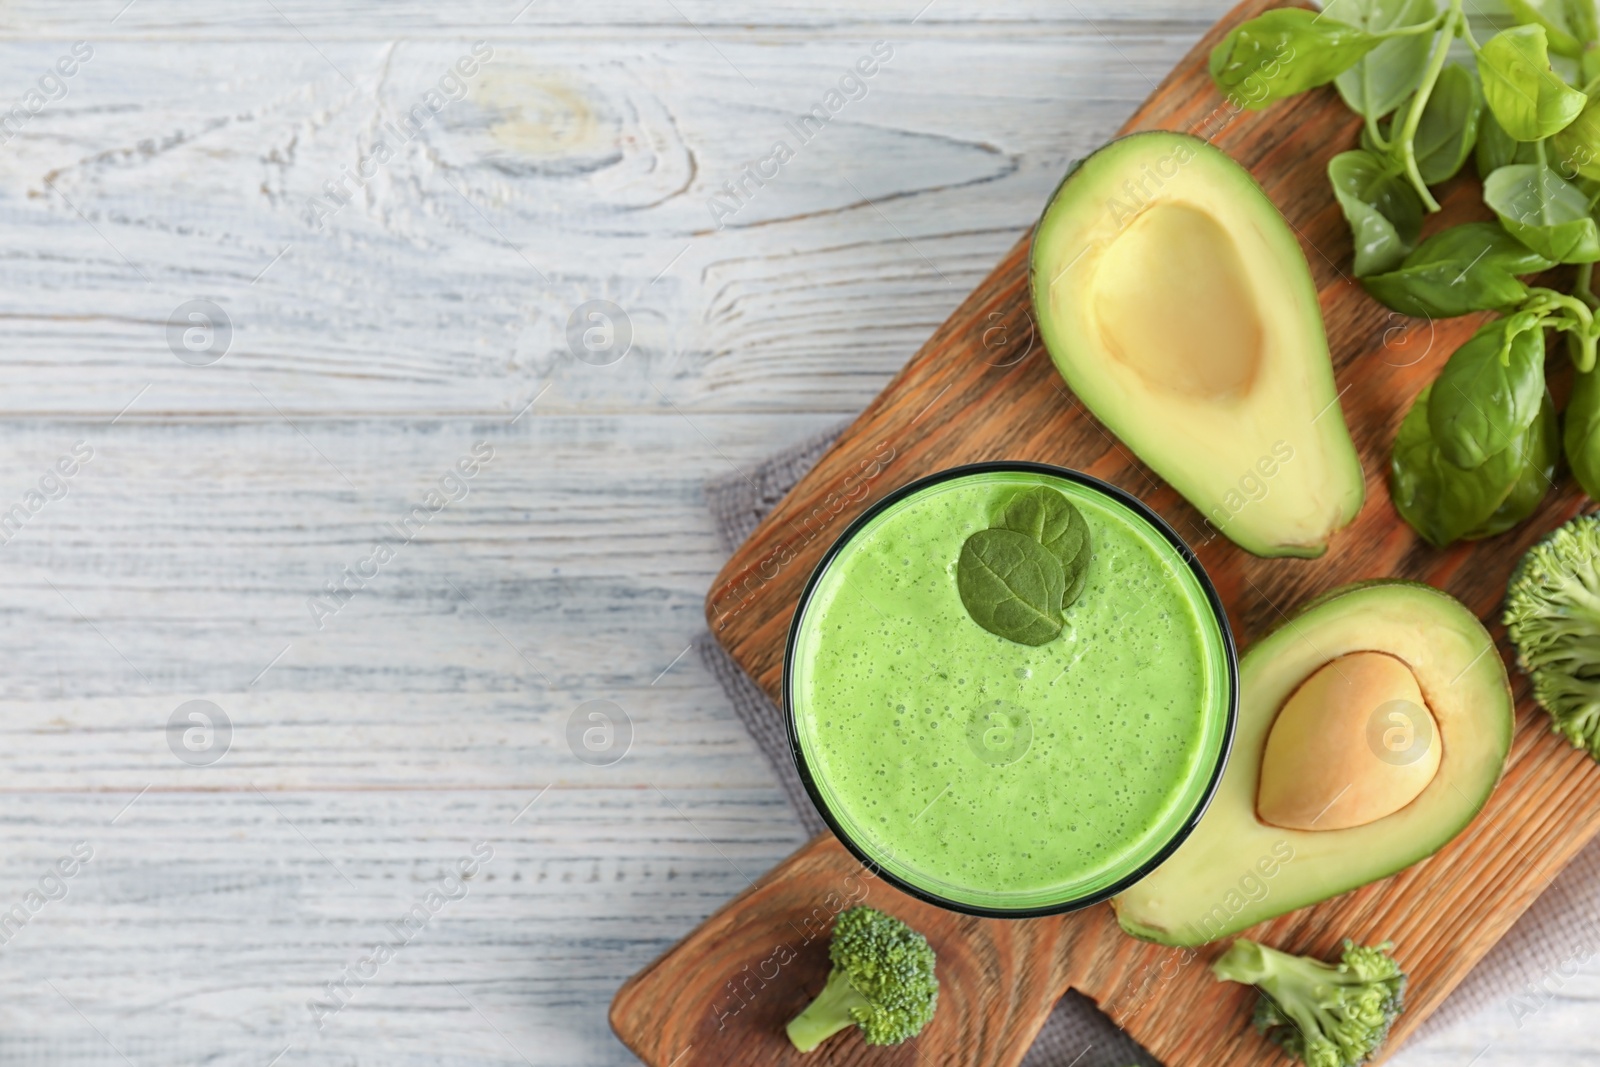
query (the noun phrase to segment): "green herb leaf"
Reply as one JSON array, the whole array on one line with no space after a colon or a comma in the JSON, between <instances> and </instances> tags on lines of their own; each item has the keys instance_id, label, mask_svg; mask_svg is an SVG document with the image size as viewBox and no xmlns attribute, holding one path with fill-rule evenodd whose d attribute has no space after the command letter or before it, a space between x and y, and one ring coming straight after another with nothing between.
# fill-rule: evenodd
<instances>
[{"instance_id":1,"label":"green herb leaf","mask_svg":"<svg viewBox=\"0 0 1600 1067\"><path fill-rule=\"evenodd\" d=\"M1600 102L1591 101L1574 121L1551 138L1550 144L1554 157L1550 164L1563 179L1572 180L1577 178L1600 179Z\"/></svg>"},{"instance_id":2,"label":"green herb leaf","mask_svg":"<svg viewBox=\"0 0 1600 1067\"><path fill-rule=\"evenodd\" d=\"M1504 227L1524 244L1546 258L1557 262L1578 263L1600 261L1600 229L1591 215L1588 200L1580 190L1546 166L1516 164L1497 169L1484 181L1483 200L1499 217Z\"/></svg>"},{"instance_id":3,"label":"green herb leaf","mask_svg":"<svg viewBox=\"0 0 1600 1067\"><path fill-rule=\"evenodd\" d=\"M1465 68L1455 63L1443 68L1423 109L1414 139L1414 151L1420 174L1427 185L1437 184L1454 176L1461 168L1476 143L1482 106L1482 98L1477 78ZM1407 110L1403 108L1394 118L1397 124Z\"/></svg>"},{"instance_id":4,"label":"green herb leaf","mask_svg":"<svg viewBox=\"0 0 1600 1067\"><path fill-rule=\"evenodd\" d=\"M1478 68L1486 101L1503 130L1517 141L1535 141L1551 136L1574 120L1588 102L1585 95L1567 84L1549 68L1546 29L1539 25L1521 25L1502 31L1484 45L1478 54Z\"/></svg>"},{"instance_id":5,"label":"green herb leaf","mask_svg":"<svg viewBox=\"0 0 1600 1067\"><path fill-rule=\"evenodd\" d=\"M1421 392L1403 421L1392 449L1390 479L1390 495L1400 516L1434 547L1443 547L1487 523L1515 487L1524 469L1521 441L1468 471L1444 460L1430 433L1427 412L1432 385Z\"/></svg>"},{"instance_id":6,"label":"green herb leaf","mask_svg":"<svg viewBox=\"0 0 1600 1067\"><path fill-rule=\"evenodd\" d=\"M1529 164L1537 162L1537 151L1534 143L1516 141L1507 134L1495 118L1491 109L1486 107L1481 110L1477 141L1475 149L1475 168L1480 179L1486 179L1494 170L1514 164Z\"/></svg>"},{"instance_id":7,"label":"green herb leaf","mask_svg":"<svg viewBox=\"0 0 1600 1067\"><path fill-rule=\"evenodd\" d=\"M1500 355L1505 332L1501 322L1488 324L1452 354L1434 385L1427 413L1429 429L1443 459L1461 468L1476 468L1493 455L1515 444L1538 414L1545 391L1543 330L1538 328L1518 333L1511 339L1508 362L1502 362Z\"/></svg>"},{"instance_id":8,"label":"green herb leaf","mask_svg":"<svg viewBox=\"0 0 1600 1067\"><path fill-rule=\"evenodd\" d=\"M1600 499L1600 369L1575 376L1573 388L1564 415L1565 424L1563 436L1564 451L1569 465L1576 479L1587 495L1594 499Z\"/></svg>"},{"instance_id":9,"label":"green herb leaf","mask_svg":"<svg viewBox=\"0 0 1600 1067\"><path fill-rule=\"evenodd\" d=\"M1040 485L1024 491L1011 498L995 527L1022 533L1036 540L1062 564L1067 593L1060 607L1066 607L1081 590L1089 562L1090 536L1089 529L1079 510L1059 491Z\"/></svg>"},{"instance_id":10,"label":"green herb leaf","mask_svg":"<svg viewBox=\"0 0 1600 1067\"><path fill-rule=\"evenodd\" d=\"M1328 174L1341 208L1351 227L1355 253L1353 270L1358 277L1393 270L1415 246L1420 233L1424 209L1414 190L1386 161L1366 151L1356 150L1338 154L1329 161Z\"/></svg>"},{"instance_id":11,"label":"green herb leaf","mask_svg":"<svg viewBox=\"0 0 1600 1067\"><path fill-rule=\"evenodd\" d=\"M1429 56L1433 35L1413 34L1385 40L1335 79L1336 88L1348 106L1357 113L1375 120L1394 110L1419 84ZM1423 23L1436 16L1435 0L1332 0L1323 11L1359 29L1374 33Z\"/></svg>"},{"instance_id":12,"label":"green herb leaf","mask_svg":"<svg viewBox=\"0 0 1600 1067\"><path fill-rule=\"evenodd\" d=\"M1069 576L1063 598L1062 606L1063 610L1077 600L1085 588L1089 570L1089 553L1086 552L1081 558L1081 565L1076 568L1075 576Z\"/></svg>"},{"instance_id":13,"label":"green herb leaf","mask_svg":"<svg viewBox=\"0 0 1600 1067\"><path fill-rule=\"evenodd\" d=\"M1393 272L1367 277L1361 281L1370 294L1393 310L1418 317L1448 318L1476 311L1508 308L1520 303L1528 296L1528 288L1515 276L1547 270L1555 264L1530 250L1496 222L1476 222L1450 227L1427 239Z\"/></svg>"},{"instance_id":14,"label":"green herb leaf","mask_svg":"<svg viewBox=\"0 0 1600 1067\"><path fill-rule=\"evenodd\" d=\"M1383 39L1345 23L1299 8L1278 8L1238 25L1211 51L1209 70L1217 86L1242 106L1253 110L1331 81L1379 45Z\"/></svg>"},{"instance_id":15,"label":"green herb leaf","mask_svg":"<svg viewBox=\"0 0 1600 1067\"><path fill-rule=\"evenodd\" d=\"M1594 0L1564 0L1563 5L1566 24L1576 39L1585 47L1595 43L1600 37L1600 24L1597 24L1597 14Z\"/></svg>"},{"instance_id":16,"label":"green herb leaf","mask_svg":"<svg viewBox=\"0 0 1600 1067\"><path fill-rule=\"evenodd\" d=\"M1058 559L1031 537L1008 529L989 529L972 534L963 545L957 564L957 586L963 605L976 623L993 634L1024 645L1041 645L1059 636L1062 628L1060 608L1065 590L1064 572Z\"/></svg>"},{"instance_id":17,"label":"green herb leaf","mask_svg":"<svg viewBox=\"0 0 1600 1067\"><path fill-rule=\"evenodd\" d=\"M1557 415L1550 394L1546 391L1542 399L1538 416L1525 433L1521 447L1524 460L1522 471L1508 496L1485 522L1462 536L1467 539L1479 539L1497 535L1522 522L1532 514L1552 487L1555 468L1561 446Z\"/></svg>"},{"instance_id":18,"label":"green herb leaf","mask_svg":"<svg viewBox=\"0 0 1600 1067\"><path fill-rule=\"evenodd\" d=\"M1543 26L1547 36L1549 49L1559 55L1574 59L1578 58L1582 50L1582 41L1569 29L1569 0L1507 0L1507 4L1517 24Z\"/></svg>"}]
</instances>

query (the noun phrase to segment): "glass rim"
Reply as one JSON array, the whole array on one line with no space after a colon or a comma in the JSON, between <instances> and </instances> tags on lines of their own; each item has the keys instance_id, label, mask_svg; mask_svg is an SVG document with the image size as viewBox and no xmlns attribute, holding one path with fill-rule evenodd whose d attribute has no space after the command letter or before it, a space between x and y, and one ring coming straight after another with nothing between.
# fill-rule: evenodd
<instances>
[{"instance_id":1,"label":"glass rim","mask_svg":"<svg viewBox=\"0 0 1600 1067\"><path fill-rule=\"evenodd\" d=\"M1229 763L1236 732L1239 700L1239 655L1228 617L1217 590L1192 549L1168 522L1136 496L1101 479L1070 468L1035 461L999 460L959 465L916 478L886 494L849 523L822 555L804 586L791 619L785 645L781 691L785 731L798 775L811 803L835 838L872 874L917 899L954 912L988 918L1031 918L1077 911L1112 898L1153 872L1187 839L1209 809ZM951 899L912 883L888 870L847 832L829 808L808 765L799 737L792 686L794 661L804 614L823 576L849 543L878 516L909 496L946 481L984 473L1039 474L1071 482L1110 498L1142 519L1174 549L1190 571L1219 630L1226 677L1226 715L1214 768L1193 810L1170 838L1141 864L1106 887L1053 904L995 908Z\"/></svg>"}]
</instances>

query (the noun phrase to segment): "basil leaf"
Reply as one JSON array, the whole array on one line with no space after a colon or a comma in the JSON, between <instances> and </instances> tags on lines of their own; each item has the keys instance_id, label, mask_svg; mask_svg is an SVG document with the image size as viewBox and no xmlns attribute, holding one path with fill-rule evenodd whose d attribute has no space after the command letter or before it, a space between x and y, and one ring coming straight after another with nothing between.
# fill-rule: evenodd
<instances>
[{"instance_id":1,"label":"basil leaf","mask_svg":"<svg viewBox=\"0 0 1600 1067\"><path fill-rule=\"evenodd\" d=\"M1419 84L1427 63L1434 37L1429 34L1413 34L1385 40L1335 79L1336 89L1351 110L1375 120L1394 110ZM1424 23L1437 15L1434 0L1333 0L1323 9L1357 28L1374 33Z\"/></svg>"},{"instance_id":2,"label":"basil leaf","mask_svg":"<svg viewBox=\"0 0 1600 1067\"><path fill-rule=\"evenodd\" d=\"M1554 262L1538 254L1507 233L1502 226L1494 222L1471 222L1448 228L1429 238L1404 261L1407 267L1435 263L1459 263L1474 273L1485 268L1494 268L1513 275L1524 275L1543 271L1555 266Z\"/></svg>"},{"instance_id":3,"label":"basil leaf","mask_svg":"<svg viewBox=\"0 0 1600 1067\"><path fill-rule=\"evenodd\" d=\"M987 631L1020 644L1041 645L1057 637L1063 629L1059 611L1065 589L1064 571L1058 559L1031 537L1009 529L989 529L972 534L962 546L957 567L957 586L962 602L972 619Z\"/></svg>"},{"instance_id":4,"label":"basil leaf","mask_svg":"<svg viewBox=\"0 0 1600 1067\"><path fill-rule=\"evenodd\" d=\"M1503 31L1485 43L1478 56L1478 69L1487 103L1503 130L1517 141L1535 141L1551 136L1574 120L1588 102L1584 94L1568 85L1549 68L1546 31L1541 25L1521 25Z\"/></svg>"},{"instance_id":5,"label":"basil leaf","mask_svg":"<svg viewBox=\"0 0 1600 1067\"><path fill-rule=\"evenodd\" d=\"M1422 224L1423 207L1415 191L1386 161L1366 151L1356 150L1338 154L1329 161L1328 174L1341 208L1351 227L1355 252L1353 270L1358 277L1388 271L1397 266L1416 244Z\"/></svg>"},{"instance_id":6,"label":"basil leaf","mask_svg":"<svg viewBox=\"0 0 1600 1067\"><path fill-rule=\"evenodd\" d=\"M1526 431L1519 447L1523 460L1523 468L1509 495L1486 521L1462 536L1467 539L1478 539L1498 535L1528 518L1536 509L1553 485L1555 466L1561 450L1558 421L1552 400L1547 390L1542 399L1538 416Z\"/></svg>"},{"instance_id":7,"label":"basil leaf","mask_svg":"<svg viewBox=\"0 0 1600 1067\"><path fill-rule=\"evenodd\" d=\"M1549 49L1559 55L1574 59L1578 58L1582 50L1582 42L1568 28L1569 14L1567 0L1506 0L1516 24L1543 26L1547 36Z\"/></svg>"},{"instance_id":8,"label":"basil leaf","mask_svg":"<svg viewBox=\"0 0 1600 1067\"><path fill-rule=\"evenodd\" d=\"M1477 468L1490 456L1514 445L1538 414L1545 391L1543 329L1535 329L1515 334L1510 343L1509 360L1503 364L1500 354L1505 335L1503 324L1498 322L1487 325L1453 353L1433 385L1427 416L1430 433L1444 460L1462 468Z\"/></svg>"},{"instance_id":9,"label":"basil leaf","mask_svg":"<svg viewBox=\"0 0 1600 1067\"><path fill-rule=\"evenodd\" d=\"M1549 143L1555 155L1552 165L1560 177L1571 181L1580 176L1591 179L1600 179L1600 102L1591 101L1573 122L1552 137Z\"/></svg>"},{"instance_id":10,"label":"basil leaf","mask_svg":"<svg viewBox=\"0 0 1600 1067\"><path fill-rule=\"evenodd\" d=\"M1414 150L1419 172L1425 184L1437 184L1454 176L1461 168L1476 143L1482 99L1476 76L1458 64L1450 64L1442 70L1422 112L1414 140ZM1406 112L1402 110L1396 114L1394 126Z\"/></svg>"},{"instance_id":11,"label":"basil leaf","mask_svg":"<svg viewBox=\"0 0 1600 1067\"><path fill-rule=\"evenodd\" d=\"M1420 393L1403 421L1393 447L1390 474L1390 494L1399 515L1433 546L1442 548L1489 521L1517 483L1524 465L1520 447L1506 448L1477 467L1467 471L1448 462L1440 454L1429 430L1427 413L1432 385Z\"/></svg>"},{"instance_id":12,"label":"basil leaf","mask_svg":"<svg viewBox=\"0 0 1600 1067\"><path fill-rule=\"evenodd\" d=\"M1356 27L1301 8L1273 9L1234 28L1212 51L1208 65L1217 87L1245 108L1257 109L1333 80L1380 44L1382 39Z\"/></svg>"},{"instance_id":13,"label":"basil leaf","mask_svg":"<svg viewBox=\"0 0 1600 1067\"><path fill-rule=\"evenodd\" d=\"M1537 161L1537 150L1533 143L1516 141L1507 134L1495 118L1491 109L1486 107L1481 110L1475 154L1475 167L1480 179L1485 179L1494 171L1507 165L1533 163Z\"/></svg>"},{"instance_id":14,"label":"basil leaf","mask_svg":"<svg viewBox=\"0 0 1600 1067\"><path fill-rule=\"evenodd\" d=\"M1573 387L1564 415L1563 441L1566 458L1578 483L1592 499L1600 499L1600 370L1575 375Z\"/></svg>"},{"instance_id":15,"label":"basil leaf","mask_svg":"<svg viewBox=\"0 0 1600 1067\"><path fill-rule=\"evenodd\" d=\"M1527 287L1515 276L1547 270L1555 264L1531 251L1496 222L1474 222L1452 227L1430 237L1409 255L1396 271L1363 278L1362 283L1369 293L1389 308L1417 317L1448 318L1476 311L1506 308L1520 303L1527 297Z\"/></svg>"},{"instance_id":16,"label":"basil leaf","mask_svg":"<svg viewBox=\"0 0 1600 1067\"><path fill-rule=\"evenodd\" d=\"M1081 591L1089 560L1090 537L1088 525L1079 511L1062 493L1047 486L1036 486L1014 496L1006 505L995 527L1022 533L1037 541L1062 564L1067 594L1061 604L1063 608L1075 598L1074 585Z\"/></svg>"},{"instance_id":17,"label":"basil leaf","mask_svg":"<svg viewBox=\"0 0 1600 1067\"><path fill-rule=\"evenodd\" d=\"M1545 258L1564 263L1593 262L1600 259L1600 230L1590 212L1588 200L1580 190L1545 166L1519 164L1498 168L1483 183L1483 200L1499 217L1507 231Z\"/></svg>"},{"instance_id":18,"label":"basil leaf","mask_svg":"<svg viewBox=\"0 0 1600 1067\"><path fill-rule=\"evenodd\" d=\"M1600 37L1600 26L1597 22L1595 0L1564 0L1563 4L1566 24L1570 29L1574 37L1584 46L1595 43Z\"/></svg>"}]
</instances>

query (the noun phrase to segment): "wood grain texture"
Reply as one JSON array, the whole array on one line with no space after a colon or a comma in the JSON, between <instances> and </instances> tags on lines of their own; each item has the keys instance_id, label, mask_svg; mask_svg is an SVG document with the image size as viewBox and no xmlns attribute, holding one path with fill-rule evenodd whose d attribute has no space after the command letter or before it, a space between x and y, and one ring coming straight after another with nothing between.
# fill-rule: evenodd
<instances>
[{"instance_id":1,"label":"wood grain texture","mask_svg":"<svg viewBox=\"0 0 1600 1067\"><path fill-rule=\"evenodd\" d=\"M96 0L0 9L0 102L14 104L76 39L96 55L0 152L0 498L9 506L77 439L93 444L96 459L0 553L0 909L16 904L73 841L92 842L96 859L0 953L0 1064L270 1064L622 1065L637 1062L605 1024L617 985L804 840L764 762L693 652L704 593L724 558L700 486L855 414L1018 235L1065 161L1107 136L1224 6L1153 1L1007 7L941 0L913 24L920 3L406 3L398 4ZM357 159L376 120L411 102L477 39L495 46L497 82L481 80L321 231L306 221L305 200ZM704 201L879 37L894 42L898 59L744 214L714 232ZM498 849L480 884L318 1030L305 1003L383 935L383 924L482 836ZM498 460L320 632L304 605L478 438L494 444ZM227 358L208 368L178 363L164 336L174 306L202 294L223 304L238 326ZM572 307L594 296L618 301L635 322L634 351L609 368L576 361L563 334ZM169 713L202 696L234 718L235 749L209 769L179 765L162 737ZM633 751L611 768L579 764L563 734L573 708L591 698L614 700L634 721ZM520 120L524 136L496 142L492 127Z\"/></svg>"},{"instance_id":2,"label":"wood grain texture","mask_svg":"<svg viewBox=\"0 0 1600 1067\"><path fill-rule=\"evenodd\" d=\"M684 649L703 629L702 598L724 559L700 486L858 413L1025 230L1067 163L1108 137L1228 4L1217 0L843 0L597 0L593 3L136 0L0 4L0 102L10 107L76 39L93 44L96 57L0 151L0 500L13 501L76 439L97 449L81 478L0 551L0 908L16 904L73 841L93 843L95 860L0 953L0 1065L322 1064L621 1067L638 1062L608 1029L606 1007L618 985L804 841L802 832L715 682ZM1563 1067L1597 1046L1600 973L1592 965L1520 1032L1507 1014L1405 1054L1408 1065L1462 1067L1495 1038L1475 1067ZM307 223L304 202L357 156L375 120L410 102L477 39L496 47L497 88L481 81L322 231ZM878 38L897 47L885 73L740 217L713 232L704 201ZM370 547L382 524L480 436L503 458L337 616L316 632L304 600ZM319 1031L305 1001L366 952L400 909L480 838L498 850L481 881ZM184 768L168 752L161 731L175 705L210 698L234 716L236 750L213 768ZM198 369L174 361L163 333L175 305L200 294L222 302L239 328L226 359ZM562 333L576 302L615 299L634 317L635 350L610 368L578 363ZM610 698L634 719L634 750L611 768L578 764L562 734L574 706ZM478 156L486 130L520 117L530 135Z\"/></svg>"},{"instance_id":3,"label":"wood grain texture","mask_svg":"<svg viewBox=\"0 0 1600 1067\"><path fill-rule=\"evenodd\" d=\"M1388 447L1404 409L1478 320L1417 323L1392 315L1365 296L1342 269L1350 254L1348 232L1324 178L1328 158L1354 143L1357 124L1330 89L1304 95L1263 113L1233 115L1209 81L1204 58L1226 25L1270 5L1247 0L1197 46L1123 129L1163 128L1202 133L1250 169L1299 235L1319 290L1343 406L1368 476L1368 504L1319 562L1260 560L1211 535L1197 513L1130 456L1066 391L1030 329L1024 240L1010 252L729 562L707 600L707 618L720 640L777 700L783 641L800 588L819 556L854 515L890 489L921 475L964 462L1004 458L1042 460L1085 470L1143 496L1196 545L1245 647L1318 592L1364 577L1401 576L1444 587L1491 623L1512 565L1530 541L1580 508L1582 495L1571 483L1557 486L1532 520L1502 538L1438 552L1421 543L1392 510L1384 484ZM1343 935L1369 941L1393 937L1412 980L1409 1010L1395 1030L1391 1049L1424 1019L1600 826L1600 770L1550 732L1519 678L1518 731L1507 777L1474 824L1440 854L1388 880L1263 925L1255 935L1293 950L1329 954ZM1201 965L1218 947L1194 954L1140 944L1120 934L1104 909L983 929L929 914L919 904L915 917L931 923L958 976L970 956L1002 961L992 980L1000 990L1029 989L988 1003L954 998L944 1029L928 1033L928 1051L941 1063L1016 1064L1058 993L1069 986L1089 995L1154 1054L1175 1065L1268 1061L1276 1055L1242 1025L1252 997L1246 989L1214 983ZM612 1017L620 1035L650 1063L715 1063L773 1049L766 1009L717 1028L718 1045L704 1029L675 1031L664 1045L663 998L690 1016L721 977L751 962L736 939L712 944L695 938L620 993ZM757 929L769 941L783 920L808 910L855 866L833 843L814 841L769 887L775 914L761 918L762 890L718 915L719 930ZM1473 181L1462 177L1449 190L1433 228L1484 215ZM866 1061L849 1045L823 1053L841 1063ZM991 1026L1023 1038L1014 1044L990 1040ZM1034 980L1046 962L1054 965L1047 989Z\"/></svg>"},{"instance_id":4,"label":"wood grain texture","mask_svg":"<svg viewBox=\"0 0 1600 1067\"><path fill-rule=\"evenodd\" d=\"M708 920L674 951L628 983L612 1003L612 1025L646 1063L715 1064L823 1064L1016 1063L1061 991L1051 961L1064 950L1057 942L1068 927L1059 921L1019 923L965 916L918 901L875 878L828 833L817 838ZM827 946L833 917L844 908L863 903L897 915L925 934L938 955L939 1003L934 1020L915 1041L895 1048L869 1048L855 1032L832 1040L811 1054L799 1054L788 1041L782 1027L808 1004L828 974Z\"/></svg>"},{"instance_id":5,"label":"wood grain texture","mask_svg":"<svg viewBox=\"0 0 1600 1067\"><path fill-rule=\"evenodd\" d=\"M686 22L672 32L618 29L553 40L506 25L507 36L463 19L459 39L362 37L310 46L287 25L265 41L243 30L178 49L104 37L67 92L23 126L0 159L0 214L13 248L0 262L0 318L13 345L0 414L112 417L148 386L128 419L298 415L512 416L545 387L540 412L819 411L855 414L1011 242L1066 161L1104 139L1150 89L1142 72L1165 70L1202 26L1108 26L1115 51L1085 22L1004 24L959 35L911 24L871 21L706 42ZM463 99L453 103L319 229L307 205L372 147L379 124L407 109L483 31L496 52ZM895 59L721 229L707 204L879 39L895 47ZM236 328L229 356L210 368L185 367L167 353L163 327L178 303L201 295L223 306ZM616 302L632 321L633 351L614 367L590 367L571 357L565 329L574 306L593 297ZM19 94L61 55L64 45L54 41L0 44L0 62L18 72ZM142 16L142 0L117 25Z\"/></svg>"}]
</instances>

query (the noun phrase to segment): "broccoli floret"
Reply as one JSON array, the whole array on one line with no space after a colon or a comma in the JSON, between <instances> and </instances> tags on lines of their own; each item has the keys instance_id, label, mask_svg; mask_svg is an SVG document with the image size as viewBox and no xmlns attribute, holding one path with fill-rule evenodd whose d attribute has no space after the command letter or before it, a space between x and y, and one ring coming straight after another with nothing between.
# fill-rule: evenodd
<instances>
[{"instance_id":1,"label":"broccoli floret","mask_svg":"<svg viewBox=\"0 0 1600 1067\"><path fill-rule=\"evenodd\" d=\"M829 952L834 967L821 994L786 1027L791 1043L801 1052L809 1052L828 1038L851 1025L858 1025L868 1045L895 1045L917 1035L934 1015L939 987L934 973L935 954L923 936L895 918L862 905L840 913L835 925Z\"/></svg>"},{"instance_id":2,"label":"broccoli floret","mask_svg":"<svg viewBox=\"0 0 1600 1067\"><path fill-rule=\"evenodd\" d=\"M1354 1067L1367 1061L1385 1041L1392 1024L1402 1011L1406 977L1389 953L1391 943L1366 948L1346 939L1341 960L1337 965L1285 953L1240 938L1211 967L1219 979L1255 985L1262 993L1254 1014L1255 1028L1309 1067Z\"/></svg>"},{"instance_id":3,"label":"broccoli floret","mask_svg":"<svg viewBox=\"0 0 1600 1067\"><path fill-rule=\"evenodd\" d=\"M1518 653L1518 664L1532 680L1535 699L1550 714L1554 729L1595 758L1600 760L1600 515L1585 515L1558 528L1526 553L1509 583L1504 621Z\"/></svg>"}]
</instances>

